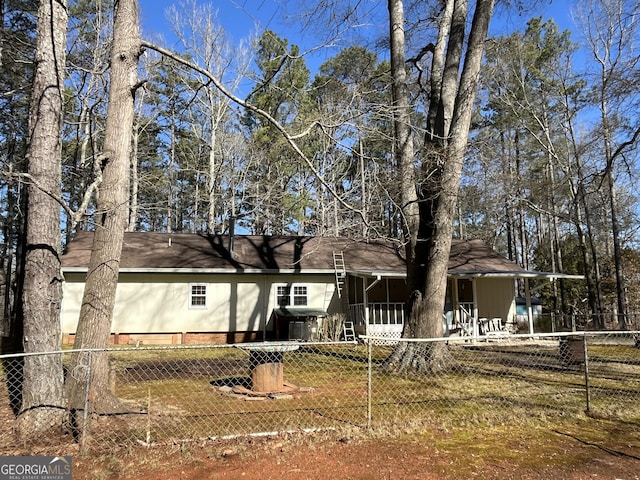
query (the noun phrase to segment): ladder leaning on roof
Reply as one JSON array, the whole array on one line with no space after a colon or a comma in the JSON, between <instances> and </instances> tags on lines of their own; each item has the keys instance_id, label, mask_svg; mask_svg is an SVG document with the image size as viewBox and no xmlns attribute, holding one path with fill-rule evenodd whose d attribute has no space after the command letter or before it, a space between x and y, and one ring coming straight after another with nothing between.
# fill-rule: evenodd
<instances>
[{"instance_id":1,"label":"ladder leaning on roof","mask_svg":"<svg viewBox=\"0 0 640 480\"><path fill-rule=\"evenodd\" d=\"M342 298L342 292L345 280L346 274L343 251L337 252L333 251L334 268L335 272L337 293L339 298Z\"/></svg>"}]
</instances>

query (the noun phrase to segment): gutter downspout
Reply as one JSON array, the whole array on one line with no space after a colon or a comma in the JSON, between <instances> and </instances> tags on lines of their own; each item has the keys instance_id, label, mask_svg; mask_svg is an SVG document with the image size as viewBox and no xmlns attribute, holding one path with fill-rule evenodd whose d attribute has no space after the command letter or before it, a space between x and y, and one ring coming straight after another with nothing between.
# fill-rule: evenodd
<instances>
[{"instance_id":1,"label":"gutter downspout","mask_svg":"<svg viewBox=\"0 0 640 480\"><path fill-rule=\"evenodd\" d=\"M377 275L375 280L370 285L366 287L365 291L367 291L371 289L373 287L382 280L380 275Z\"/></svg>"}]
</instances>

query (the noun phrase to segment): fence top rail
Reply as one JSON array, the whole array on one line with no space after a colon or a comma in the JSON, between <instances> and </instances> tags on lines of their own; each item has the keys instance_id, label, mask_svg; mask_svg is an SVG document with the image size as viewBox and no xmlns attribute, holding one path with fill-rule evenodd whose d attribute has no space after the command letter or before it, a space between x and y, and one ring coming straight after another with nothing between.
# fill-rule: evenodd
<instances>
[{"instance_id":1,"label":"fence top rail","mask_svg":"<svg viewBox=\"0 0 640 480\"><path fill-rule=\"evenodd\" d=\"M452 336L433 338L404 338L392 337L381 335L362 335L358 338L366 342L367 340L376 341L420 342L467 342L471 340L482 341L492 339L520 339L524 340L531 339L557 339L567 337L608 337L633 336L640 335L640 330L610 330L606 331L586 331L562 332L514 334L506 333L502 334L496 332L490 336L483 335L473 336Z\"/></svg>"},{"instance_id":2,"label":"fence top rail","mask_svg":"<svg viewBox=\"0 0 640 480\"><path fill-rule=\"evenodd\" d=\"M193 350L230 348L247 349L247 350L261 346L266 346L271 347L297 345L302 346L331 346L358 345L357 341L312 342L271 341L269 342L252 342L228 344L210 344L188 345L160 345L115 347L80 349L66 349L51 351L13 353L0 355L0 359L19 358L29 356L82 353L118 352L137 351L135 352L146 351Z\"/></svg>"},{"instance_id":3,"label":"fence top rail","mask_svg":"<svg viewBox=\"0 0 640 480\"><path fill-rule=\"evenodd\" d=\"M262 345L271 347L292 345L307 346L333 346L358 345L358 340L353 341L313 342L293 341L252 342L229 344L214 344L155 346L130 346L83 349L63 349L54 351L28 352L5 354L0 355L0 359L20 358L30 356L62 354L85 353L141 351L176 351L226 348L251 349ZM452 336L435 338L406 338L390 337L382 335L361 335L357 338L363 341L379 341L418 342L457 342L480 341L492 339L557 339L565 337L601 337L640 336L640 330L619 330L609 331L588 331L560 332L525 334L500 334L456 337Z\"/></svg>"}]
</instances>

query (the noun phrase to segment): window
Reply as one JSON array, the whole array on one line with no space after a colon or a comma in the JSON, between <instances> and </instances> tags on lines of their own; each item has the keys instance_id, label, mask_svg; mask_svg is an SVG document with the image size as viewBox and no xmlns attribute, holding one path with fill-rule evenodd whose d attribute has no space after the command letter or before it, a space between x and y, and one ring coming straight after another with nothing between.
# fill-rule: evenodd
<instances>
[{"instance_id":1,"label":"window","mask_svg":"<svg viewBox=\"0 0 640 480\"><path fill-rule=\"evenodd\" d=\"M207 284L190 284L190 308L207 308Z\"/></svg>"},{"instance_id":2,"label":"window","mask_svg":"<svg viewBox=\"0 0 640 480\"><path fill-rule=\"evenodd\" d=\"M281 307L286 306L306 306L308 303L308 290L306 285L278 285L276 291L276 304Z\"/></svg>"},{"instance_id":3,"label":"window","mask_svg":"<svg viewBox=\"0 0 640 480\"><path fill-rule=\"evenodd\" d=\"M282 285L277 287L277 306L285 306L290 305L290 298L291 286Z\"/></svg>"},{"instance_id":4,"label":"window","mask_svg":"<svg viewBox=\"0 0 640 480\"><path fill-rule=\"evenodd\" d=\"M307 286L294 286L293 299L293 306L303 306L307 305Z\"/></svg>"}]
</instances>

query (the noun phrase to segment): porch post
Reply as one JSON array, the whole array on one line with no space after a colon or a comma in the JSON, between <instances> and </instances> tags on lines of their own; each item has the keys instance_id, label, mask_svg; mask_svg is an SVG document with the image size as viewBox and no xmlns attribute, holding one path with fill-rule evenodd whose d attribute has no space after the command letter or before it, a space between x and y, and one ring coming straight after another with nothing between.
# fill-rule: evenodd
<instances>
[{"instance_id":1,"label":"porch post","mask_svg":"<svg viewBox=\"0 0 640 480\"><path fill-rule=\"evenodd\" d=\"M262 279L262 287L259 293L259 300L257 300L261 303L262 325L262 334L263 332L262 341L265 341L267 338L267 326L269 319L269 302L271 297L271 293L269 285L268 286L267 276L263 274ZM275 326L274 329L275 332Z\"/></svg>"},{"instance_id":2,"label":"porch post","mask_svg":"<svg viewBox=\"0 0 640 480\"><path fill-rule=\"evenodd\" d=\"M531 294L529 284L529 279L525 277L524 281L525 287L525 296L527 312L527 316L529 325L529 332L532 336L534 332L533 318L531 302Z\"/></svg>"},{"instance_id":3,"label":"porch post","mask_svg":"<svg viewBox=\"0 0 640 480\"><path fill-rule=\"evenodd\" d=\"M453 317L452 319L454 328L458 328L460 324L459 300L458 295L459 295L458 288L458 281L457 277L452 277L452 311Z\"/></svg>"},{"instance_id":4,"label":"porch post","mask_svg":"<svg viewBox=\"0 0 640 480\"><path fill-rule=\"evenodd\" d=\"M385 277L386 302L387 318L387 324L391 324L390 302L389 287L389 279ZM395 317L395 313L394 311L394 315ZM394 320L394 324L396 323Z\"/></svg>"},{"instance_id":5,"label":"porch post","mask_svg":"<svg viewBox=\"0 0 640 480\"><path fill-rule=\"evenodd\" d=\"M472 285L473 307L473 334L475 340L479 335L478 315L477 294L477 286L476 277L472 277Z\"/></svg>"},{"instance_id":6,"label":"porch post","mask_svg":"<svg viewBox=\"0 0 640 480\"><path fill-rule=\"evenodd\" d=\"M367 280L364 276L362 280L363 282L363 301L364 311L366 335L370 335L369 328L369 312L368 297Z\"/></svg>"}]
</instances>

